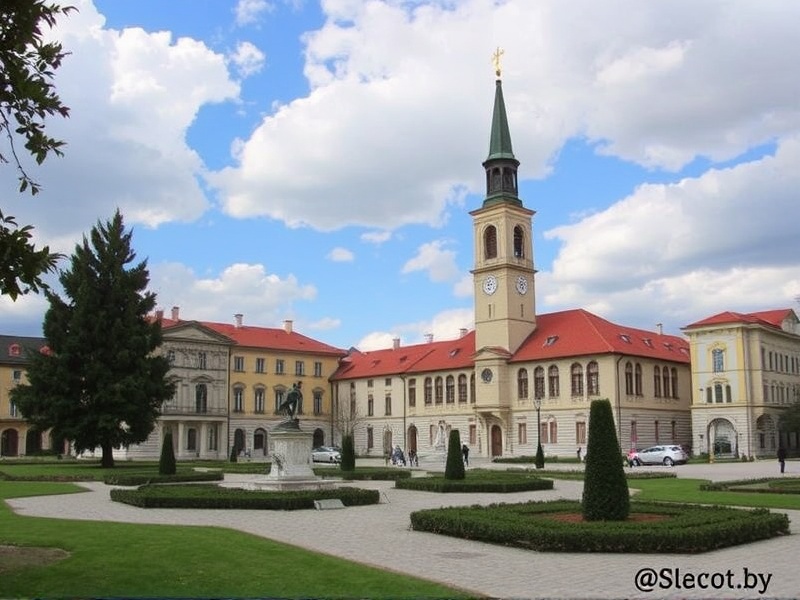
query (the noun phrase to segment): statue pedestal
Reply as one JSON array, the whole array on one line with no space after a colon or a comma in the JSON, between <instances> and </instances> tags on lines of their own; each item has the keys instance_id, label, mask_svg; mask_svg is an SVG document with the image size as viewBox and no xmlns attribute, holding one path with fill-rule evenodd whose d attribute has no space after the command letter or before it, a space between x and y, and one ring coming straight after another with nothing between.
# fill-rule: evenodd
<instances>
[{"instance_id":1,"label":"statue pedestal","mask_svg":"<svg viewBox=\"0 0 800 600\"><path fill-rule=\"evenodd\" d=\"M315 476L311 468L311 454L313 434L309 432L304 432L299 430L287 430L275 428L271 431L272 443L271 457L272 455L271 472L265 477L269 481L281 480L314 479Z\"/></svg>"}]
</instances>

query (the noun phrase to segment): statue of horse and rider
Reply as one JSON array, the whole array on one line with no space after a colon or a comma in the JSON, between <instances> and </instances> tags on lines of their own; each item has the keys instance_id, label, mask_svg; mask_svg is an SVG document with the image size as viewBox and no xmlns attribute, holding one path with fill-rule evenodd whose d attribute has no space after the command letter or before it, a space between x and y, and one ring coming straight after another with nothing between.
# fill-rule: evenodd
<instances>
[{"instance_id":1,"label":"statue of horse and rider","mask_svg":"<svg viewBox=\"0 0 800 600\"><path fill-rule=\"evenodd\" d=\"M296 416L302 405L302 394L301 390L302 382L298 380L292 387L286 395L284 399L279 406L278 412L287 416L286 421L295 422L297 421Z\"/></svg>"}]
</instances>

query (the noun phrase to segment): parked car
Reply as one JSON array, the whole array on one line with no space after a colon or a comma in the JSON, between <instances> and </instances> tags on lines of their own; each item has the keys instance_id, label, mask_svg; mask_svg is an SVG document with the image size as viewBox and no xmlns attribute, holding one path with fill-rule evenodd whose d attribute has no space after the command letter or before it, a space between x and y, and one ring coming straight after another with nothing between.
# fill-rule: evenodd
<instances>
[{"instance_id":1,"label":"parked car","mask_svg":"<svg viewBox=\"0 0 800 600\"><path fill-rule=\"evenodd\" d=\"M666 466L670 466L677 464L686 463L689 457L685 451L678 445L660 445L643 449L638 451L632 450L628 455L629 462L632 466L662 464Z\"/></svg>"},{"instance_id":2,"label":"parked car","mask_svg":"<svg viewBox=\"0 0 800 600\"><path fill-rule=\"evenodd\" d=\"M315 462L338 463L341 461L341 452L335 448L326 446L320 446L322 447L317 447L312 450L312 461Z\"/></svg>"}]
</instances>

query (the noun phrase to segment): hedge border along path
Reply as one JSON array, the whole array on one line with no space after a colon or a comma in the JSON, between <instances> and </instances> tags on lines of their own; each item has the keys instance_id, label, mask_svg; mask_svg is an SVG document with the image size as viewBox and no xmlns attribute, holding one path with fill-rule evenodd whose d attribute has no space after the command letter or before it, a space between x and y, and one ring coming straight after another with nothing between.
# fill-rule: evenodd
<instances>
[{"instance_id":1,"label":"hedge border along path","mask_svg":"<svg viewBox=\"0 0 800 600\"><path fill-rule=\"evenodd\" d=\"M575 501L554 501L431 509L411 513L411 529L467 539L540 551L631 553L698 553L789 534L789 520L786 514L772 513L764 509L747 510L722 507L636 502L631 502L631 518L625 521L576 522L575 518L559 520L559 516L581 517L581 504Z\"/></svg>"}]
</instances>

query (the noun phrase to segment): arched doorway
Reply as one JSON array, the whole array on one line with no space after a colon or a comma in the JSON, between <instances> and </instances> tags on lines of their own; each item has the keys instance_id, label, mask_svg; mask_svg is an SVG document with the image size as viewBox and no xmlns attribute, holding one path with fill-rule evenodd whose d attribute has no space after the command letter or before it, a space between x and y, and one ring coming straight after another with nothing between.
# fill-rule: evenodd
<instances>
[{"instance_id":1,"label":"arched doorway","mask_svg":"<svg viewBox=\"0 0 800 600\"><path fill-rule=\"evenodd\" d=\"M491 457L502 456L502 430L500 426L495 424L491 426L490 434L491 444Z\"/></svg>"},{"instance_id":2,"label":"arched doorway","mask_svg":"<svg viewBox=\"0 0 800 600\"><path fill-rule=\"evenodd\" d=\"M234 444L235 454L237 455L242 452L245 448L245 433L243 429L237 428L234 433Z\"/></svg>"},{"instance_id":3,"label":"arched doorway","mask_svg":"<svg viewBox=\"0 0 800 600\"><path fill-rule=\"evenodd\" d=\"M19 451L18 438L18 432L14 429L5 429L0 436L0 456L17 456Z\"/></svg>"},{"instance_id":4,"label":"arched doorway","mask_svg":"<svg viewBox=\"0 0 800 600\"><path fill-rule=\"evenodd\" d=\"M26 437L25 454L30 456L40 452L42 448L41 432L38 429L32 428L27 431Z\"/></svg>"},{"instance_id":5,"label":"arched doorway","mask_svg":"<svg viewBox=\"0 0 800 600\"><path fill-rule=\"evenodd\" d=\"M734 426L729 420L722 418L713 419L709 424L707 433L709 444L709 449L716 456L733 456L738 453L737 441L737 435Z\"/></svg>"},{"instance_id":6,"label":"arched doorway","mask_svg":"<svg viewBox=\"0 0 800 600\"><path fill-rule=\"evenodd\" d=\"M407 432L407 450L409 453L413 451L415 454L417 451L417 441L418 433L417 429L415 425L410 425Z\"/></svg>"},{"instance_id":7,"label":"arched doorway","mask_svg":"<svg viewBox=\"0 0 800 600\"><path fill-rule=\"evenodd\" d=\"M267 435L266 431L262 428L257 428L254 433L253 444L253 456L265 456L267 452Z\"/></svg>"},{"instance_id":8,"label":"arched doorway","mask_svg":"<svg viewBox=\"0 0 800 600\"><path fill-rule=\"evenodd\" d=\"M777 430L776 421L771 415L761 414L756 420L756 431L758 438L758 446L759 452L772 454L777 448Z\"/></svg>"},{"instance_id":9,"label":"arched doorway","mask_svg":"<svg viewBox=\"0 0 800 600\"><path fill-rule=\"evenodd\" d=\"M312 448L320 447L325 445L324 442L324 431L320 428L316 428L313 433L312 444Z\"/></svg>"}]
</instances>

